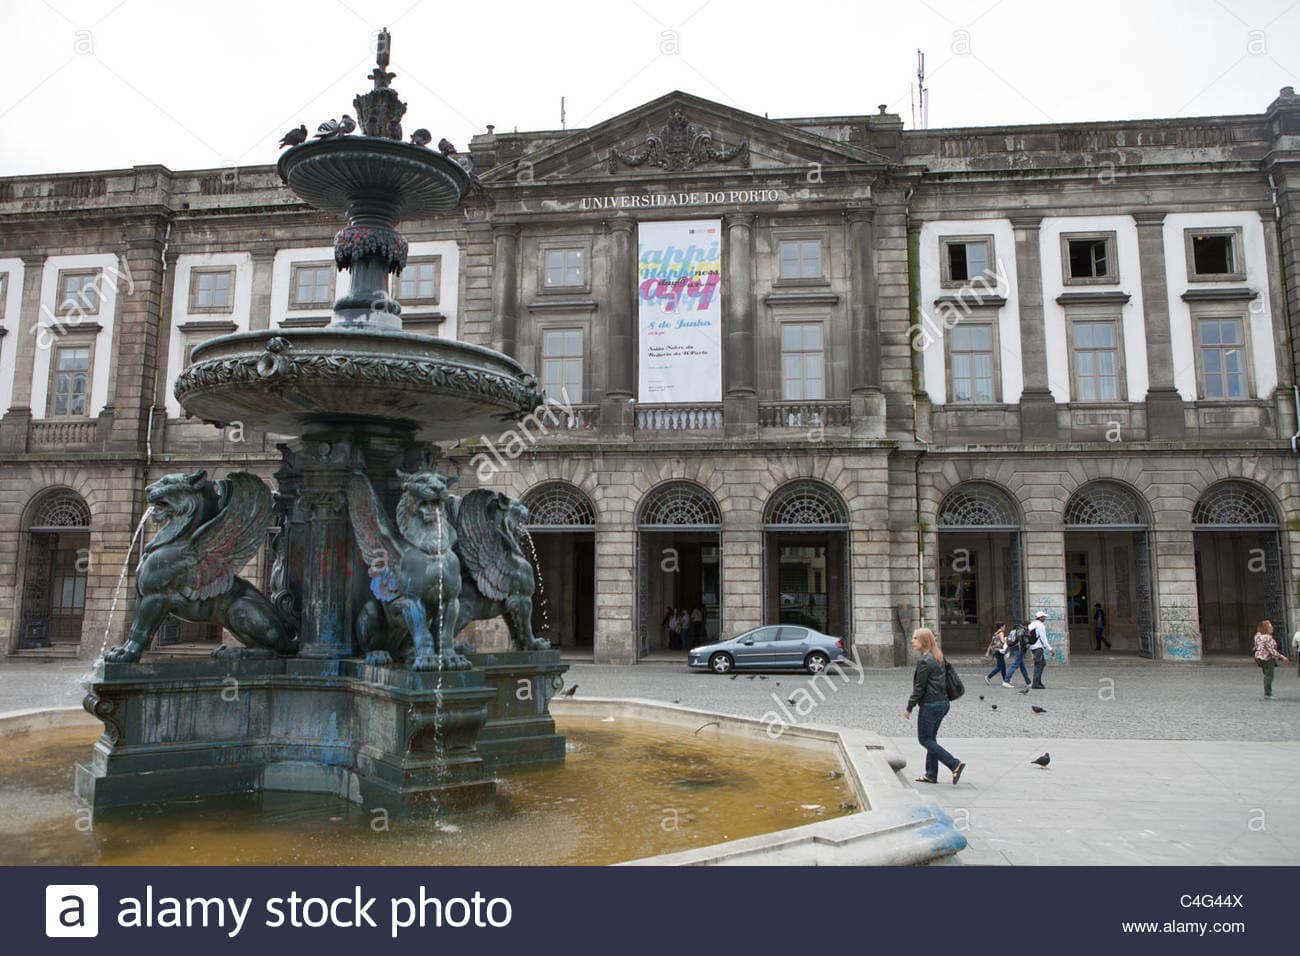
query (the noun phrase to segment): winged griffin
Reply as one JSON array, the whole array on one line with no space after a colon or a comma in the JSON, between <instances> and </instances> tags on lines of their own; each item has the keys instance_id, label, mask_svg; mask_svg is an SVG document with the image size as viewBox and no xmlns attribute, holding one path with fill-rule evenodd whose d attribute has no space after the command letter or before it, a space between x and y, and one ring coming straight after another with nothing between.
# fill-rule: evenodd
<instances>
[{"instance_id":1,"label":"winged griffin","mask_svg":"<svg viewBox=\"0 0 1300 956\"><path fill-rule=\"evenodd\" d=\"M215 622L233 634L246 648L220 647L213 656L266 656L297 652L293 623L251 584L236 574L265 540L272 509L271 491L257 475L236 471L223 480L208 480L206 470L191 473L166 475L146 489L152 516L163 527L143 549L136 576L138 600L127 642L104 652L104 659L111 662L137 662L169 614L191 622Z\"/></svg>"},{"instance_id":2,"label":"winged griffin","mask_svg":"<svg viewBox=\"0 0 1300 956\"><path fill-rule=\"evenodd\" d=\"M367 663L386 664L396 659L408 660L413 670L469 669L470 661L454 649L462 587L461 564L455 549L457 537L453 521L446 514L452 480L435 471L398 472L402 492L397 507L395 528L365 474L357 473L350 478L348 488L349 515L358 546L369 570L371 598L362 608L357 619L357 633Z\"/></svg>"}]
</instances>

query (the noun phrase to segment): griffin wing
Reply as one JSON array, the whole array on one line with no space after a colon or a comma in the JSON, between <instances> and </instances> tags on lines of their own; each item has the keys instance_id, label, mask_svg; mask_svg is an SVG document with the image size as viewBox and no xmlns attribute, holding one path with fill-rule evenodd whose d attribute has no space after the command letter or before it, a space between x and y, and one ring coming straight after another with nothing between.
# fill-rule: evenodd
<instances>
[{"instance_id":1,"label":"griffin wing","mask_svg":"<svg viewBox=\"0 0 1300 956\"><path fill-rule=\"evenodd\" d=\"M265 541L272 514L272 497L269 489L259 476L245 472L234 472L218 484L221 507L216 515L197 530L186 546L186 556L193 564L181 592L187 599L199 601L222 595L230 590L237 574Z\"/></svg>"},{"instance_id":2,"label":"griffin wing","mask_svg":"<svg viewBox=\"0 0 1300 956\"><path fill-rule=\"evenodd\" d=\"M399 561L403 551L400 543L401 539L392 522L379 500L368 478L361 474L353 474L349 479L347 490L348 509L350 521L358 546L368 567L372 569L383 569Z\"/></svg>"},{"instance_id":3,"label":"griffin wing","mask_svg":"<svg viewBox=\"0 0 1300 956\"><path fill-rule=\"evenodd\" d=\"M510 594L511 576L517 555L523 555L516 544L513 548L502 526L502 513L498 504L503 494L488 489L479 488L470 491L461 498L456 522L458 551L463 569L467 570L483 595L494 600L503 600Z\"/></svg>"}]
</instances>

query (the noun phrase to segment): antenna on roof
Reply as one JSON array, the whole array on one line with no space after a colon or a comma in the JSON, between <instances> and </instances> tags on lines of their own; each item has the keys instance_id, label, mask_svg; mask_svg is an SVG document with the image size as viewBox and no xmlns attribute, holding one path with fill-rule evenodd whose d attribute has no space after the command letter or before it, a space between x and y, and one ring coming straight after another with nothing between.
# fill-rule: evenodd
<instances>
[{"instance_id":1,"label":"antenna on roof","mask_svg":"<svg viewBox=\"0 0 1300 956\"><path fill-rule=\"evenodd\" d=\"M566 129L566 118L565 97L561 95L560 111L561 127L562 131Z\"/></svg>"},{"instance_id":2,"label":"antenna on roof","mask_svg":"<svg viewBox=\"0 0 1300 956\"><path fill-rule=\"evenodd\" d=\"M912 108L912 120L914 129L928 129L929 90L925 85L925 57L923 51L917 49L917 82L913 89Z\"/></svg>"}]
</instances>

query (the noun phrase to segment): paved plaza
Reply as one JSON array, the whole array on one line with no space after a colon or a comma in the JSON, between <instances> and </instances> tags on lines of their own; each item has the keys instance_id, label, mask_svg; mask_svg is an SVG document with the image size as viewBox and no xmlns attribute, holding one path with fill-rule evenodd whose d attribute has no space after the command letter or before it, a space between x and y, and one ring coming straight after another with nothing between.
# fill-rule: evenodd
<instances>
[{"instance_id":1,"label":"paved plaza","mask_svg":"<svg viewBox=\"0 0 1300 956\"><path fill-rule=\"evenodd\" d=\"M968 688L944 724L940 740L969 765L960 786L951 786L944 771L939 785L914 784L948 811L970 842L959 859L966 864L1294 865L1300 863L1300 683L1293 665L1278 671L1274 701L1264 700L1259 670L1245 661L1179 665L1116 658L1047 668L1047 689L1028 694L984 684L978 660L956 660ZM579 696L647 699L759 718L779 714L785 720L868 729L889 738L907 760L906 779L918 777L923 755L903 710L910 688L910 670L870 670L823 678L814 686L807 675L790 673L729 677L687 672L683 665L662 662L623 668L574 662L568 676ZM0 711L79 704L85 662L9 663L0 668ZM1040 770L1029 761L1045 751L1052 755L1050 770Z\"/></svg>"}]
</instances>

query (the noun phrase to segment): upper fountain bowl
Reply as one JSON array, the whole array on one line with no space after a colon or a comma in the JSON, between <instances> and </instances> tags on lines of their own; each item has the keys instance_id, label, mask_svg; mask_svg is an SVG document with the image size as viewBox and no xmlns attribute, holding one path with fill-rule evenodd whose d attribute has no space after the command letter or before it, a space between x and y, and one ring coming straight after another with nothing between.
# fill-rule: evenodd
<instances>
[{"instance_id":1,"label":"upper fountain bowl","mask_svg":"<svg viewBox=\"0 0 1300 956\"><path fill-rule=\"evenodd\" d=\"M276 170L292 191L317 209L354 216L358 207L379 203L393 222L409 217L445 212L457 208L469 186L469 176L459 163L435 150L399 140L359 135L308 142L291 148L280 157Z\"/></svg>"}]
</instances>

